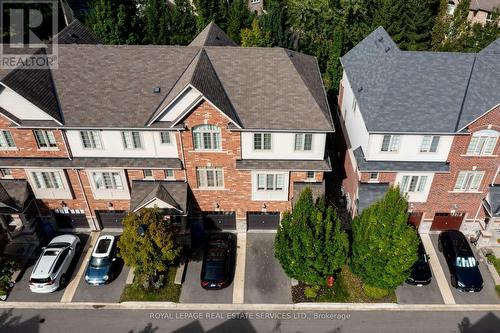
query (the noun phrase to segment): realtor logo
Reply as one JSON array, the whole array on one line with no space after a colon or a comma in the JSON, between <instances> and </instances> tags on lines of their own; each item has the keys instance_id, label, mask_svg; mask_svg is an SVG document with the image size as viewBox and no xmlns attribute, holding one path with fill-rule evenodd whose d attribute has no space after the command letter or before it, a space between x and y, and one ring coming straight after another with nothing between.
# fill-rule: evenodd
<instances>
[{"instance_id":1,"label":"realtor logo","mask_svg":"<svg viewBox=\"0 0 500 333\"><path fill-rule=\"evenodd\" d=\"M0 69L11 69L21 66L27 69L32 69L57 68L57 63L58 53L57 42L54 38L59 30L59 8L57 0L36 0L32 1L26 0L0 0L0 35L2 39L0 45Z\"/></svg>"}]
</instances>

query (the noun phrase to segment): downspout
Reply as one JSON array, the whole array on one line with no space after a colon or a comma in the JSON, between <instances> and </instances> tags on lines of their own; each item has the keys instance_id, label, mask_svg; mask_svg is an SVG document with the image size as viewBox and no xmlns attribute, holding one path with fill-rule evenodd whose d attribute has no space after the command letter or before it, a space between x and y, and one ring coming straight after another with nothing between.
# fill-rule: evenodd
<instances>
[{"instance_id":1,"label":"downspout","mask_svg":"<svg viewBox=\"0 0 500 333\"><path fill-rule=\"evenodd\" d=\"M180 132L180 130L178 130L177 133L179 134L180 142L181 159L182 161L184 174L185 182L188 182L187 178L187 174L185 160L183 148L183 143L182 136Z\"/></svg>"},{"instance_id":2,"label":"downspout","mask_svg":"<svg viewBox=\"0 0 500 333\"><path fill-rule=\"evenodd\" d=\"M79 185L82 192L83 197L87 208L90 214L91 219L94 227L96 230L99 230L98 225L95 220L94 216L93 216L91 208L88 201L87 196L84 189L79 172L79 170L74 168L73 170L76 172Z\"/></svg>"}]
</instances>

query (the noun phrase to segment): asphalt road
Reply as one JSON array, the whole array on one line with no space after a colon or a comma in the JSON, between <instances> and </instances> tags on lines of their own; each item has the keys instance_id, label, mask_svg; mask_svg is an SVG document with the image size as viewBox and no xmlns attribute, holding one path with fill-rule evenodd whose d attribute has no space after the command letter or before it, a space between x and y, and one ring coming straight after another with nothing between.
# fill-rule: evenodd
<instances>
[{"instance_id":1,"label":"asphalt road","mask_svg":"<svg viewBox=\"0 0 500 333\"><path fill-rule=\"evenodd\" d=\"M484 262L479 262L479 269L483 278L484 284L483 288L480 292L472 293L461 292L457 289L451 286L450 281L450 272L444 256L441 252L438 251L438 235L432 233L431 238L432 242L438 256L439 261L442 267L456 303L459 304L499 304L500 300L496 294L494 281ZM473 252L475 249L472 245Z\"/></svg>"},{"instance_id":2,"label":"asphalt road","mask_svg":"<svg viewBox=\"0 0 500 333\"><path fill-rule=\"evenodd\" d=\"M245 288L244 299L245 303L264 304L281 304L292 303L291 290L291 280L287 277L278 261L274 255L274 244L275 234L257 233L247 233L247 250L245 270Z\"/></svg>"},{"instance_id":3,"label":"asphalt road","mask_svg":"<svg viewBox=\"0 0 500 333\"><path fill-rule=\"evenodd\" d=\"M101 332L148 333L159 332L194 333L236 332L240 333L267 332L298 332L333 333L356 332L384 333L441 332L480 333L497 332L500 325L500 312L404 312L382 311L330 312L208 312L183 312L175 311L161 312L154 310L110 310L106 309L84 310L28 310L0 310L0 333L63 332Z\"/></svg>"}]
</instances>

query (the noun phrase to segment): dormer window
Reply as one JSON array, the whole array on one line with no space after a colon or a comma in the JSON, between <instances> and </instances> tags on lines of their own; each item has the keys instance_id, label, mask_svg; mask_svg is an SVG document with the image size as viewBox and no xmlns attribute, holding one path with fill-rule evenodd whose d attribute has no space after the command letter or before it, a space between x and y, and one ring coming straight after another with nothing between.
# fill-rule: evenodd
<instances>
[{"instance_id":1,"label":"dormer window","mask_svg":"<svg viewBox=\"0 0 500 333\"><path fill-rule=\"evenodd\" d=\"M207 124L205 125L200 125L193 128L193 144L195 150L221 150L221 132L220 128L214 125Z\"/></svg>"}]
</instances>

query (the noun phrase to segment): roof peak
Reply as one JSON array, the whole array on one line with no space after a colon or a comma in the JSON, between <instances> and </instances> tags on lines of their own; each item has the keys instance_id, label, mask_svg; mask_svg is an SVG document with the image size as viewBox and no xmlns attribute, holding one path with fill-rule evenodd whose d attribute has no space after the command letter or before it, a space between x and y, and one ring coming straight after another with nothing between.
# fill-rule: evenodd
<instances>
[{"instance_id":1,"label":"roof peak","mask_svg":"<svg viewBox=\"0 0 500 333\"><path fill-rule=\"evenodd\" d=\"M213 22L210 22L193 40L188 46L196 46L200 47L209 46L237 46L237 44L218 26Z\"/></svg>"}]
</instances>

